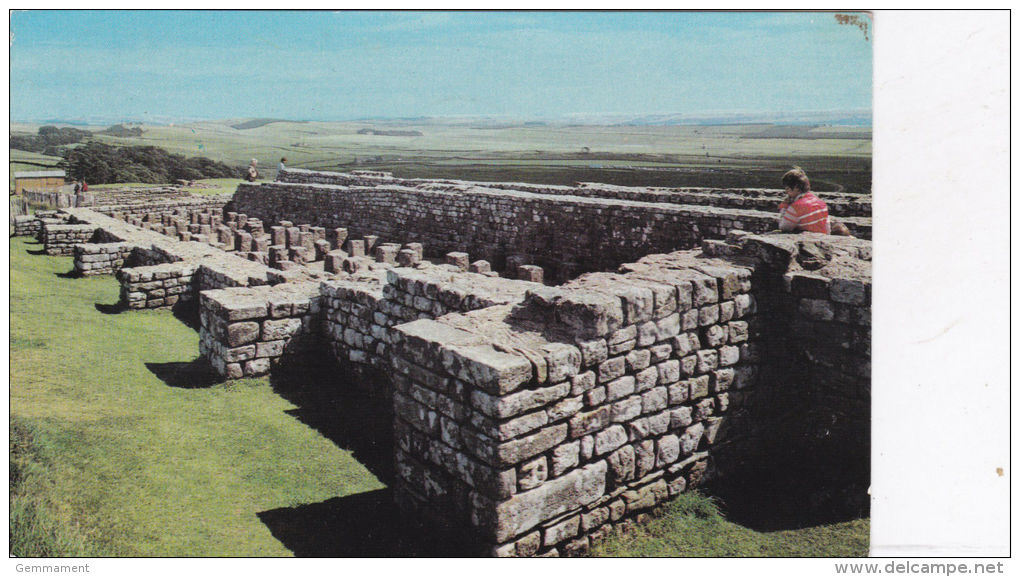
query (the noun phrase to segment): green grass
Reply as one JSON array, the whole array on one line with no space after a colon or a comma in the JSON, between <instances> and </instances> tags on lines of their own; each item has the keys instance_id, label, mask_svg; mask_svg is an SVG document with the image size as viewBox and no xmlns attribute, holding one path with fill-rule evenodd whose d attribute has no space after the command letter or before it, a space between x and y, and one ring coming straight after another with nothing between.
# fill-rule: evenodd
<instances>
[{"instance_id":1,"label":"green grass","mask_svg":"<svg viewBox=\"0 0 1020 577\"><path fill-rule=\"evenodd\" d=\"M717 503L709 497L693 492L683 494L665 506L658 516L646 524L631 526L628 530L615 532L605 541L593 549L592 556L625 557L860 557L868 554L870 519L863 519L792 530L760 532L727 521L720 512Z\"/></svg>"},{"instance_id":2,"label":"green grass","mask_svg":"<svg viewBox=\"0 0 1020 577\"><path fill-rule=\"evenodd\" d=\"M279 158L286 157L290 168L345 170L361 168L394 171L398 176L520 181L568 184L578 179L636 186L778 186L779 176L794 163L806 168L817 190L871 191L871 149L870 128L753 125L679 126L494 125L475 121L437 120L403 121L302 122L231 119L196 122L169 126L145 125L140 137L120 137L96 133L95 140L121 146L153 145L186 156L203 156L235 166L246 166L251 158L258 158L264 179L274 179ZM422 136L386 136L357 133L363 129L418 131ZM631 167L681 169L680 173L635 170ZM697 169L696 176L682 172ZM31 131L37 126L23 125ZM236 129L235 125L254 127Z\"/></svg>"},{"instance_id":3,"label":"green grass","mask_svg":"<svg viewBox=\"0 0 1020 577\"><path fill-rule=\"evenodd\" d=\"M71 259L28 254L41 246L19 237L10 241L11 273L10 328L11 418L23 433L17 453L27 472L11 499L22 519L12 516L12 540L25 550L57 555L178 556L274 556L291 554L258 518L258 512L310 503L382 488L383 484L347 452L286 412L295 406L275 393L266 378L195 388L169 386L148 369L146 363L190 362L197 357L198 334L165 310L104 314L95 306L118 301L118 284L110 277L76 279L57 276L71 269Z\"/></svg>"}]
</instances>

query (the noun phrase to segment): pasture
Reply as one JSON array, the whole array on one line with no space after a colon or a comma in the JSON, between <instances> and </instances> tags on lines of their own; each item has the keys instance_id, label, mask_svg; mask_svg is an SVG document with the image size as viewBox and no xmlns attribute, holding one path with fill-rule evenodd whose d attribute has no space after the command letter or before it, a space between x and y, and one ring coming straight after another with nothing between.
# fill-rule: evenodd
<instances>
[{"instance_id":1,"label":"pasture","mask_svg":"<svg viewBox=\"0 0 1020 577\"><path fill-rule=\"evenodd\" d=\"M792 165L802 166L812 176L816 189L864 193L871 192L871 129L841 126L746 124L702 126L610 126L441 120L314 122L230 119L174 125L144 125L141 137L120 137L96 133L96 140L117 145L151 145L188 156L204 156L240 167L257 157L263 176L273 179L279 159L286 156L289 167L334 170L370 169L391 171L399 177L446 178L487 181L520 181L566 185L581 181L640 186L778 187L777 177ZM367 130L422 134L418 136L358 133ZM19 125L19 129L32 132L32 125Z\"/></svg>"}]
</instances>

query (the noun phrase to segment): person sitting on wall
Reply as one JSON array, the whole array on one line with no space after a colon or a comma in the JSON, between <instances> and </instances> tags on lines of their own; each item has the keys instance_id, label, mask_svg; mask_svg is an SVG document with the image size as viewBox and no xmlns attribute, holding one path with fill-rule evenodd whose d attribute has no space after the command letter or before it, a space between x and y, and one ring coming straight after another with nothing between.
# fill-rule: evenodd
<instances>
[{"instance_id":1,"label":"person sitting on wall","mask_svg":"<svg viewBox=\"0 0 1020 577\"><path fill-rule=\"evenodd\" d=\"M78 181L74 181L74 186L73 190L76 195L81 191L81 186L79 182Z\"/></svg>"},{"instance_id":2,"label":"person sitting on wall","mask_svg":"<svg viewBox=\"0 0 1020 577\"><path fill-rule=\"evenodd\" d=\"M81 183L81 192L84 193L88 191L88 186L87 182L83 179Z\"/></svg>"},{"instance_id":3,"label":"person sitting on wall","mask_svg":"<svg viewBox=\"0 0 1020 577\"><path fill-rule=\"evenodd\" d=\"M278 170L281 172L285 170L286 170L286 168L285 164L288 160L284 157L280 159L280 164L279 162Z\"/></svg>"},{"instance_id":4,"label":"person sitting on wall","mask_svg":"<svg viewBox=\"0 0 1020 577\"><path fill-rule=\"evenodd\" d=\"M252 159L249 166L247 170L247 177L246 177L249 182L254 182L258 178L259 174L257 168L257 159Z\"/></svg>"},{"instance_id":5,"label":"person sitting on wall","mask_svg":"<svg viewBox=\"0 0 1020 577\"><path fill-rule=\"evenodd\" d=\"M799 167L795 167L783 175L782 182L785 188L786 197L779 207L779 229L784 232L811 232L847 236L851 236L846 226L830 217L826 203L815 195L810 189L810 181L805 172Z\"/></svg>"}]
</instances>

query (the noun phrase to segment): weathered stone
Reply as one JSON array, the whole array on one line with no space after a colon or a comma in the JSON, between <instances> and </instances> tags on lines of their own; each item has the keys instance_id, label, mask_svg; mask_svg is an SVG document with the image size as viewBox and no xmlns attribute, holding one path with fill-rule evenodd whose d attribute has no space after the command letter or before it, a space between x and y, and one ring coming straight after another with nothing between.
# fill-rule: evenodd
<instances>
[{"instance_id":1,"label":"weathered stone","mask_svg":"<svg viewBox=\"0 0 1020 577\"><path fill-rule=\"evenodd\" d=\"M227 344L231 347L235 347L247 344L258 340L260 327L259 323L249 321L229 324L227 330Z\"/></svg>"},{"instance_id":2,"label":"weathered stone","mask_svg":"<svg viewBox=\"0 0 1020 577\"><path fill-rule=\"evenodd\" d=\"M302 321L296 317L276 320L267 320L262 323L262 338L265 340L277 340L290 338L302 329Z\"/></svg>"},{"instance_id":3,"label":"weathered stone","mask_svg":"<svg viewBox=\"0 0 1020 577\"><path fill-rule=\"evenodd\" d=\"M548 427L532 435L499 444L496 448L497 465L512 465L539 454L557 445L567 438L568 428L566 423Z\"/></svg>"},{"instance_id":4,"label":"weathered stone","mask_svg":"<svg viewBox=\"0 0 1020 577\"><path fill-rule=\"evenodd\" d=\"M629 445L625 445L611 454L607 457L607 461L609 468L609 481L616 484L620 484L634 478L635 455L634 448Z\"/></svg>"},{"instance_id":5,"label":"weathered stone","mask_svg":"<svg viewBox=\"0 0 1020 577\"><path fill-rule=\"evenodd\" d=\"M544 483L548 477L548 466L546 457L542 456L520 465L517 477L518 487L520 491L525 491L533 489Z\"/></svg>"},{"instance_id":6,"label":"weathered stone","mask_svg":"<svg viewBox=\"0 0 1020 577\"><path fill-rule=\"evenodd\" d=\"M595 454L602 455L612 451L626 443L628 438L626 431L622 425L612 425L606 429L595 434Z\"/></svg>"},{"instance_id":7,"label":"weathered stone","mask_svg":"<svg viewBox=\"0 0 1020 577\"><path fill-rule=\"evenodd\" d=\"M680 456L680 443L679 438L675 435L666 435L658 440L657 445L657 467L661 468L675 461Z\"/></svg>"},{"instance_id":8,"label":"weathered stone","mask_svg":"<svg viewBox=\"0 0 1020 577\"><path fill-rule=\"evenodd\" d=\"M580 443L578 440L556 446L552 451L551 458L551 470L552 476L557 477L561 475L568 470L576 466L579 462Z\"/></svg>"},{"instance_id":9,"label":"weathered stone","mask_svg":"<svg viewBox=\"0 0 1020 577\"><path fill-rule=\"evenodd\" d=\"M544 521L566 512L572 508L587 505L593 502L605 493L607 465L604 460L573 471L561 477L548 481L536 489L518 494L503 502L497 504L494 524L486 531L498 542L503 542L523 533Z\"/></svg>"}]
</instances>

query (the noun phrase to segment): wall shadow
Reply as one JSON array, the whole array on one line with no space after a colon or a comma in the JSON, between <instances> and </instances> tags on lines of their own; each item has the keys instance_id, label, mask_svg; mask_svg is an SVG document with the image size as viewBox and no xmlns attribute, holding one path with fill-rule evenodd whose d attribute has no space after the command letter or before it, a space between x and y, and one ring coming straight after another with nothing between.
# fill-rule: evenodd
<instances>
[{"instance_id":1,"label":"wall shadow","mask_svg":"<svg viewBox=\"0 0 1020 577\"><path fill-rule=\"evenodd\" d=\"M119 301L112 304L95 303L94 308L99 312L103 314L119 314L123 312L128 309Z\"/></svg>"},{"instance_id":2,"label":"wall shadow","mask_svg":"<svg viewBox=\"0 0 1020 577\"><path fill-rule=\"evenodd\" d=\"M297 407L286 412L320 433L341 448L351 451L353 457L361 463L383 483L390 484L394 478L394 464L392 403L381 398L368 395L354 386L353 376L342 370L326 352L301 355L288 358L273 370L270 381L275 392Z\"/></svg>"},{"instance_id":3,"label":"wall shadow","mask_svg":"<svg viewBox=\"0 0 1020 577\"><path fill-rule=\"evenodd\" d=\"M169 386L188 389L206 388L215 384L222 380L205 359L201 357L189 362L145 363L148 370Z\"/></svg>"},{"instance_id":4,"label":"wall shadow","mask_svg":"<svg viewBox=\"0 0 1020 577\"><path fill-rule=\"evenodd\" d=\"M394 503L392 492L389 488L335 498L318 503L275 509L257 513L258 517L281 543L299 557L475 557L479 549L478 541L468 533L434 525L400 511Z\"/></svg>"}]
</instances>

